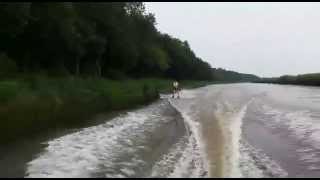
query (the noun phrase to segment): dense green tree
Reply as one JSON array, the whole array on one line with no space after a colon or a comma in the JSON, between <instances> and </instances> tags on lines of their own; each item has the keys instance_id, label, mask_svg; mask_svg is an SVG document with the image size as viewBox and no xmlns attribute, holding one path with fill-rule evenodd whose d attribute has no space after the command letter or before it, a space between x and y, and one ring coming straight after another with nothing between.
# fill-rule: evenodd
<instances>
[{"instance_id":1,"label":"dense green tree","mask_svg":"<svg viewBox=\"0 0 320 180\"><path fill-rule=\"evenodd\" d=\"M94 76L111 78L128 77L166 77L180 80L185 79L211 80L226 77L226 74L213 72L210 65L195 55L187 41L182 41L167 34L160 33L156 27L156 20L154 14L146 12L145 4L141 2L102 2L98 3L50 2L40 3L0 3L0 22L1 26L0 33L0 52L5 53L7 59L13 62L20 73L45 72L51 75L59 75ZM234 74L235 78L228 78L234 80L238 74Z\"/></svg>"}]
</instances>

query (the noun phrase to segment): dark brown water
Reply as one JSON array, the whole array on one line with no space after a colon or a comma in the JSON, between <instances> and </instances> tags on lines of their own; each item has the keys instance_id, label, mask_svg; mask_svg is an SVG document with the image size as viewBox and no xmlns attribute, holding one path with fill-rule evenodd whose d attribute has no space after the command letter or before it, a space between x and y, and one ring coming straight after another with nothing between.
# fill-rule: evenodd
<instances>
[{"instance_id":1,"label":"dark brown water","mask_svg":"<svg viewBox=\"0 0 320 180\"><path fill-rule=\"evenodd\" d=\"M310 87L243 83L239 84L213 85L192 90L183 90L181 99L172 99L165 95L158 101L149 106L128 112L123 112L114 117L106 117L90 127L77 129L54 135L49 135L45 138L40 137L21 142L9 147L3 147L0 159L0 177L7 177L134 177L319 177L320 168L320 88Z\"/></svg>"}]
</instances>

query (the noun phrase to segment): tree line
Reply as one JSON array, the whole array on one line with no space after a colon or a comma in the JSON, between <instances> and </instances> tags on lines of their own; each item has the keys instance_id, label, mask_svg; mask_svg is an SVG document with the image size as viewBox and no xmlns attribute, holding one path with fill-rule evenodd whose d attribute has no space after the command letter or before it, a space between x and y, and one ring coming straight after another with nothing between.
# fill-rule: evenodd
<instances>
[{"instance_id":1,"label":"tree line","mask_svg":"<svg viewBox=\"0 0 320 180\"><path fill-rule=\"evenodd\" d=\"M141 2L105 2L95 3L57 2L44 3L36 2L25 2L23 3L0 3L0 77L10 76L15 74L42 73L59 76L73 75L78 76L91 76L104 77L112 79L150 77L171 78L179 80L207 80L224 79L221 72L217 77L215 71L208 63L197 57L186 41L182 41L167 34L159 32L156 27L156 20L154 14L146 12L145 4Z\"/></svg>"},{"instance_id":2,"label":"tree line","mask_svg":"<svg viewBox=\"0 0 320 180\"><path fill-rule=\"evenodd\" d=\"M146 12L144 4L140 2L75 3L69 2L39 3L0 3L0 21L1 25L0 34L1 42L0 46L2 66L3 71L31 72L45 71L51 74L93 75L101 77L119 78L123 76L138 77L154 76L181 79L210 79L210 65L194 55L188 43L159 32L155 26L156 22L154 15Z\"/></svg>"},{"instance_id":3,"label":"tree line","mask_svg":"<svg viewBox=\"0 0 320 180\"><path fill-rule=\"evenodd\" d=\"M249 82L258 81L260 78L258 76L251 74L240 73L238 72L227 70L220 68L212 68L212 72L213 74L214 80L219 81L239 82Z\"/></svg>"},{"instance_id":4,"label":"tree line","mask_svg":"<svg viewBox=\"0 0 320 180\"><path fill-rule=\"evenodd\" d=\"M320 86L320 73L310 73L308 74L302 74L294 76L295 75L284 75L279 77L267 78L262 78L256 81L256 82L261 83L267 83L286 84L290 84L303 85Z\"/></svg>"}]
</instances>

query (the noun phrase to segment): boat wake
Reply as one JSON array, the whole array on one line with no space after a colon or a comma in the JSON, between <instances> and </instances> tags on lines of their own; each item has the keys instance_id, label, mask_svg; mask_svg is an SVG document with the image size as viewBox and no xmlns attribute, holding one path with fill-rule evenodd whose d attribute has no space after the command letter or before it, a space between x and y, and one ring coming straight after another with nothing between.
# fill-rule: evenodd
<instances>
[{"instance_id":1,"label":"boat wake","mask_svg":"<svg viewBox=\"0 0 320 180\"><path fill-rule=\"evenodd\" d=\"M246 115L246 111L252 99L247 100L240 104L232 103L216 94L215 101L211 102L208 97L199 98L197 91L183 90L180 99L175 99L162 95L159 101L139 110L128 112L97 126L80 129L76 132L46 142L47 146L44 151L27 164L26 171L26 177L116 177L167 177L171 178L182 177L286 177L286 173L278 164L259 150L248 144L242 136L242 122Z\"/></svg>"}]
</instances>

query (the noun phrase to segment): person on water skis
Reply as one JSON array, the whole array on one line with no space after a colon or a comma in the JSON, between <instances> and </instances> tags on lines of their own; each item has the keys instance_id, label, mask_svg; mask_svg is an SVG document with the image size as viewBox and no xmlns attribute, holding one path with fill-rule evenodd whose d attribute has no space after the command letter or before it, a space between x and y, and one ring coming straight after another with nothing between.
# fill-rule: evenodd
<instances>
[{"instance_id":1,"label":"person on water skis","mask_svg":"<svg viewBox=\"0 0 320 180\"><path fill-rule=\"evenodd\" d=\"M172 98L174 98L174 95L177 94L177 98L180 98L180 94L179 93L180 89L179 84L177 81L174 81L173 84L173 91Z\"/></svg>"}]
</instances>

